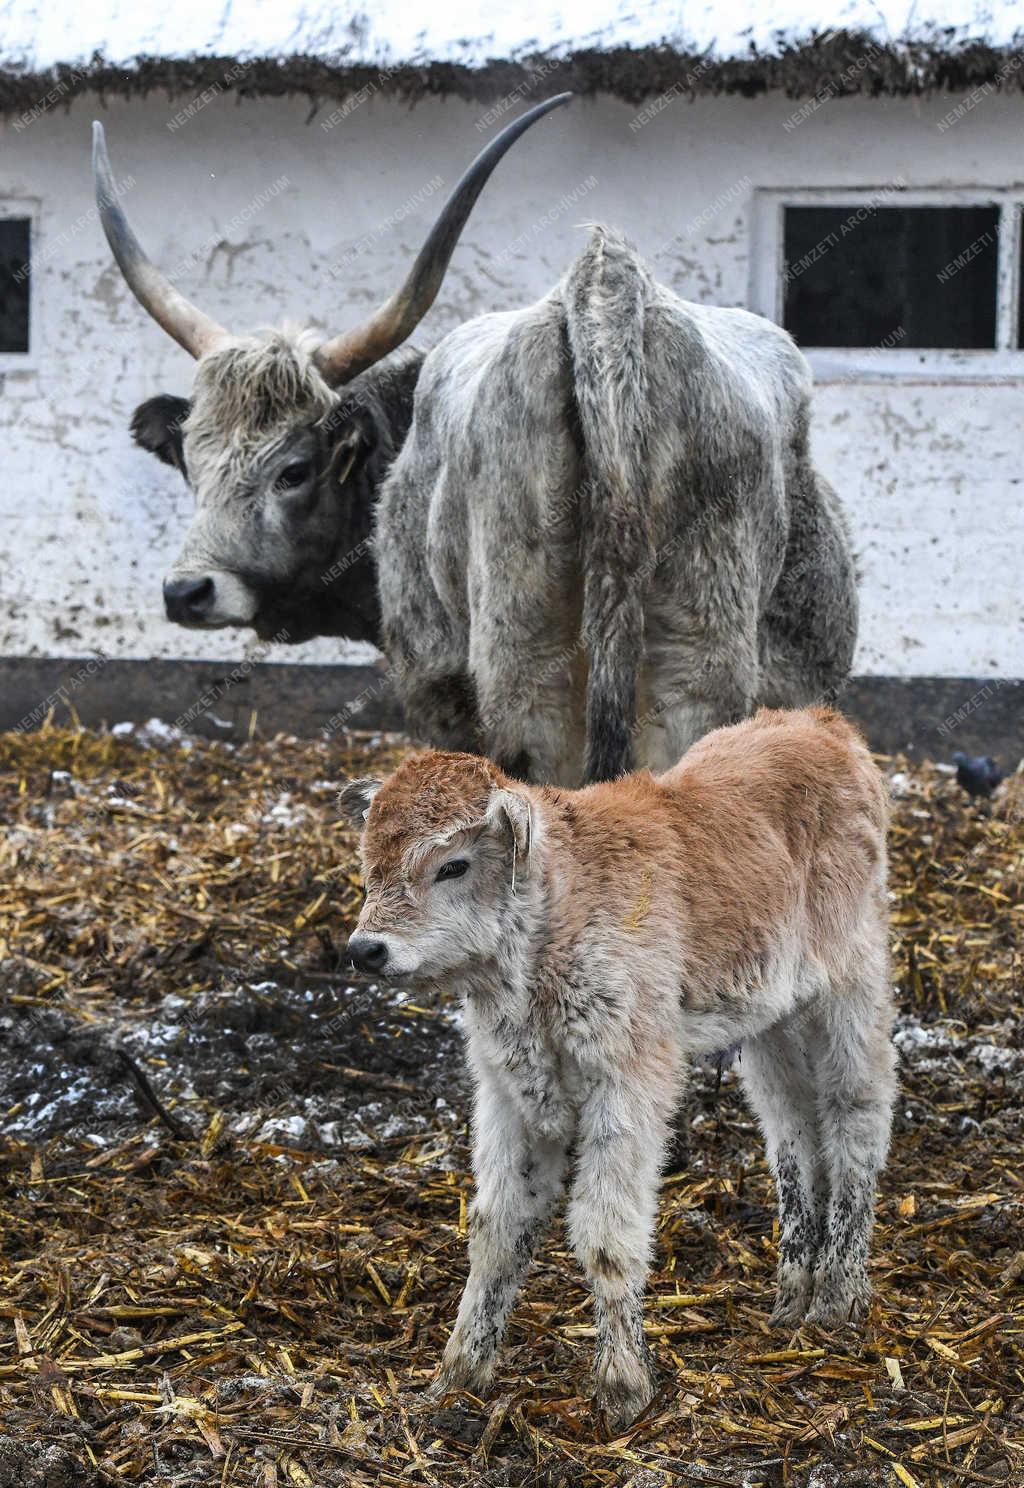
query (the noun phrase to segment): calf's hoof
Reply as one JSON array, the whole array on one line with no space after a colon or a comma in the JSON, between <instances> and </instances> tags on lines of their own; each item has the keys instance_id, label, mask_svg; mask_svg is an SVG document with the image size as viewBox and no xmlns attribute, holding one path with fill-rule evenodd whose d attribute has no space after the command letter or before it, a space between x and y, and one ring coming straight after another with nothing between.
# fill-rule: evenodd
<instances>
[{"instance_id":1,"label":"calf's hoof","mask_svg":"<svg viewBox=\"0 0 1024 1488\"><path fill-rule=\"evenodd\" d=\"M801 1325L807 1315L809 1298L779 1293L769 1319L769 1327L792 1331Z\"/></svg>"},{"instance_id":2,"label":"calf's hoof","mask_svg":"<svg viewBox=\"0 0 1024 1488\"><path fill-rule=\"evenodd\" d=\"M635 1357L621 1355L599 1363L595 1373L595 1406L605 1413L612 1430L619 1430L629 1425L646 1410L654 1396L655 1387L651 1372L647 1365Z\"/></svg>"},{"instance_id":3,"label":"calf's hoof","mask_svg":"<svg viewBox=\"0 0 1024 1488\"><path fill-rule=\"evenodd\" d=\"M817 1326L834 1328L855 1324L865 1316L869 1306L871 1294L870 1282L863 1273L850 1275L830 1276L826 1273L816 1278L811 1302L806 1314L806 1321Z\"/></svg>"},{"instance_id":4,"label":"calf's hoof","mask_svg":"<svg viewBox=\"0 0 1024 1488\"><path fill-rule=\"evenodd\" d=\"M493 1371L493 1361L476 1361L459 1352L447 1350L434 1379L427 1388L427 1397L435 1400L452 1391L464 1390L479 1396L485 1394L491 1382Z\"/></svg>"},{"instance_id":5,"label":"calf's hoof","mask_svg":"<svg viewBox=\"0 0 1024 1488\"><path fill-rule=\"evenodd\" d=\"M799 1326L804 1319L812 1300L813 1286L813 1276L809 1268L788 1265L785 1269L781 1268L777 1278L776 1298L770 1321L771 1326L792 1330Z\"/></svg>"}]
</instances>

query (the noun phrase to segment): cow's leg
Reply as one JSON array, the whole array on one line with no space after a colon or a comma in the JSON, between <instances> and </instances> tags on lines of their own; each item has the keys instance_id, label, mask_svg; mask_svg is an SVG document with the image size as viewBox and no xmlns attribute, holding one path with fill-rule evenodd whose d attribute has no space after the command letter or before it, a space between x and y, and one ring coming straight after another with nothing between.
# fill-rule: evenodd
<instances>
[{"instance_id":1,"label":"cow's leg","mask_svg":"<svg viewBox=\"0 0 1024 1488\"><path fill-rule=\"evenodd\" d=\"M453 622L423 571L424 562L397 541L380 577L382 608L382 646L390 664L383 677L393 683L404 709L406 732L433 747L473 751L480 749L476 696L468 661L469 640L466 628Z\"/></svg>"},{"instance_id":2,"label":"cow's leg","mask_svg":"<svg viewBox=\"0 0 1024 1488\"><path fill-rule=\"evenodd\" d=\"M824 1234L828 1196L828 1186L818 1124L814 1073L797 1020L792 1019L744 1042L739 1066L747 1097L763 1129L779 1207L780 1222L777 1275L777 1294L771 1322L790 1328L800 1323L811 1301L815 1265Z\"/></svg>"},{"instance_id":3,"label":"cow's leg","mask_svg":"<svg viewBox=\"0 0 1024 1488\"><path fill-rule=\"evenodd\" d=\"M822 702L835 702L849 678L856 639L858 618L857 578L844 514L830 485L804 460L797 463L786 480L791 512L789 536L784 564L761 621L760 642L761 680L757 702L772 707L800 707Z\"/></svg>"},{"instance_id":4,"label":"cow's leg","mask_svg":"<svg viewBox=\"0 0 1024 1488\"><path fill-rule=\"evenodd\" d=\"M748 558L736 552L736 544L723 535L722 552L709 551L702 566L703 588L690 578L692 565L676 569L675 577L658 578L647 609L646 650L638 708L638 759L655 771L671 768L696 740L712 729L744 718L752 711L759 687L756 580Z\"/></svg>"},{"instance_id":5,"label":"cow's leg","mask_svg":"<svg viewBox=\"0 0 1024 1488\"><path fill-rule=\"evenodd\" d=\"M454 662L451 670L437 670L435 658L425 658L402 672L399 687L405 714L406 731L412 736L436 748L476 752L482 747L474 686L466 672L456 669Z\"/></svg>"},{"instance_id":6,"label":"cow's leg","mask_svg":"<svg viewBox=\"0 0 1024 1488\"><path fill-rule=\"evenodd\" d=\"M593 1293L597 1336L595 1367L596 1401L616 1427L635 1419L649 1404L654 1392L651 1357L643 1332L643 1301L657 1209L659 1178L666 1148L670 1116L678 1098L676 1070L659 1070L653 1066L632 1080L620 1077L603 1080L588 1096L580 1113L576 1164L569 1215L569 1230L573 1247L587 1275Z\"/></svg>"},{"instance_id":7,"label":"cow's leg","mask_svg":"<svg viewBox=\"0 0 1024 1488\"><path fill-rule=\"evenodd\" d=\"M378 565L378 592L381 609L380 645L390 664L383 677L392 682L404 708L406 729L415 738L436 747L474 751L480 748L476 698L469 661L469 628L456 605L444 601L433 575L428 543L430 512L427 496L431 482L413 478L406 466L396 467L381 491L376 517L375 542L382 557Z\"/></svg>"},{"instance_id":8,"label":"cow's leg","mask_svg":"<svg viewBox=\"0 0 1024 1488\"><path fill-rule=\"evenodd\" d=\"M700 737L715 728L742 720L753 710L758 686L758 673L749 649L738 643L730 660L727 647L716 646L709 639L707 651L690 651L682 641L675 650L667 643L652 647L643 692L645 706L638 717L636 754L638 762L657 772L671 768Z\"/></svg>"},{"instance_id":9,"label":"cow's leg","mask_svg":"<svg viewBox=\"0 0 1024 1488\"><path fill-rule=\"evenodd\" d=\"M873 1219L877 1179L887 1154L896 1088L895 1060L891 1037L893 1007L886 947L877 944L864 950L860 966L821 1003L808 1036L813 1042L818 1112L830 1188L825 1236L816 1267L808 1321L829 1325L845 1323L863 1314L871 1294L866 1268Z\"/></svg>"},{"instance_id":10,"label":"cow's leg","mask_svg":"<svg viewBox=\"0 0 1024 1488\"><path fill-rule=\"evenodd\" d=\"M583 731L585 655L578 637L567 626L547 622L539 606L533 613L508 615L497 595L492 612L474 619L471 655L477 693L484 751L517 779L574 786L581 780L584 745Z\"/></svg>"},{"instance_id":11,"label":"cow's leg","mask_svg":"<svg viewBox=\"0 0 1024 1488\"><path fill-rule=\"evenodd\" d=\"M445 1349L434 1392L461 1386L479 1394L489 1384L512 1306L541 1234L564 1188L567 1159L566 1144L530 1135L515 1103L485 1069L478 1072L473 1160L476 1191L469 1215L470 1274L463 1293L455 1326Z\"/></svg>"}]
</instances>

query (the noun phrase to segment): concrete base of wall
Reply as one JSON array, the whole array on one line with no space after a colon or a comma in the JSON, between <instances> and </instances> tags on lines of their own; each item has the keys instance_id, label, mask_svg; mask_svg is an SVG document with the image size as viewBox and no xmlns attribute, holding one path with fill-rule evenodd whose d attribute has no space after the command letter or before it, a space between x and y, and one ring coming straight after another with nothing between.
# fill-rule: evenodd
<instances>
[{"instance_id":1,"label":"concrete base of wall","mask_svg":"<svg viewBox=\"0 0 1024 1488\"><path fill-rule=\"evenodd\" d=\"M381 671L366 666L138 661L90 659L0 658L0 730L37 728L51 715L55 723L67 723L74 716L90 727L126 720L138 723L155 716L196 734L233 739L284 732L310 737L343 729L401 729L402 713ZM863 727L873 748L884 753L904 752L918 758L947 759L954 749L995 755L1007 770L1015 768L1024 751L1024 681L1006 679L861 677L852 679L838 705Z\"/></svg>"}]
</instances>

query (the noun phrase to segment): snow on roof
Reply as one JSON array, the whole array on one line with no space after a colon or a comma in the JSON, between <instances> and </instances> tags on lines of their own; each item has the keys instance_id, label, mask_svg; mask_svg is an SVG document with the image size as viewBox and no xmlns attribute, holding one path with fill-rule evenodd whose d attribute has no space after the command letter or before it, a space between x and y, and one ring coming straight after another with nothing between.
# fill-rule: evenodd
<instances>
[{"instance_id":1,"label":"snow on roof","mask_svg":"<svg viewBox=\"0 0 1024 1488\"><path fill-rule=\"evenodd\" d=\"M808 0L783 0L758 8L744 0L515 0L483 7L478 0L449 0L427 7L409 0L311 0L183 0L159 7L132 0L0 0L0 113L27 116L86 92L139 96L158 89L172 97L225 88L250 97L302 92L316 104L347 97L367 86L408 99L449 93L484 101L529 92L542 76L546 91L604 92L636 103L666 92L758 94L776 88L797 99L822 91L891 95L967 90L982 85L1024 89L1024 17L1019 0L838 0L815 11Z\"/></svg>"},{"instance_id":2,"label":"snow on roof","mask_svg":"<svg viewBox=\"0 0 1024 1488\"><path fill-rule=\"evenodd\" d=\"M1024 25L1020 0L926 0L847 0L815 6L808 0L779 0L773 5L754 6L744 0L698 0L692 4L662 0L505 0L503 5L481 7L478 0L450 0L425 8L411 0L337 0L225 0L215 9L208 0L178 0L170 7L142 5L133 0L0 0L0 50L8 64L16 62L33 72L85 63L98 51L110 65L129 65L139 56L167 59L189 57L284 58L302 55L380 67L441 62L477 67L530 54L566 56L579 50L668 46L688 54L711 52L718 59L773 53L831 30L865 34L884 46L926 36L941 36L948 46L972 41L1007 48Z\"/></svg>"}]
</instances>

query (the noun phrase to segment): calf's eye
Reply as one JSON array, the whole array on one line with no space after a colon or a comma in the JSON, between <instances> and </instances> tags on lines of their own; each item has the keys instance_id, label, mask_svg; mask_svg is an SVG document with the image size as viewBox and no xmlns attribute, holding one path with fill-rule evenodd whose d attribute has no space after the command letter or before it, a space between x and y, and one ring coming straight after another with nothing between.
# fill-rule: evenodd
<instances>
[{"instance_id":1,"label":"calf's eye","mask_svg":"<svg viewBox=\"0 0 1024 1488\"><path fill-rule=\"evenodd\" d=\"M436 875L435 882L451 879L461 878L469 869L469 860L451 860L443 864Z\"/></svg>"}]
</instances>

